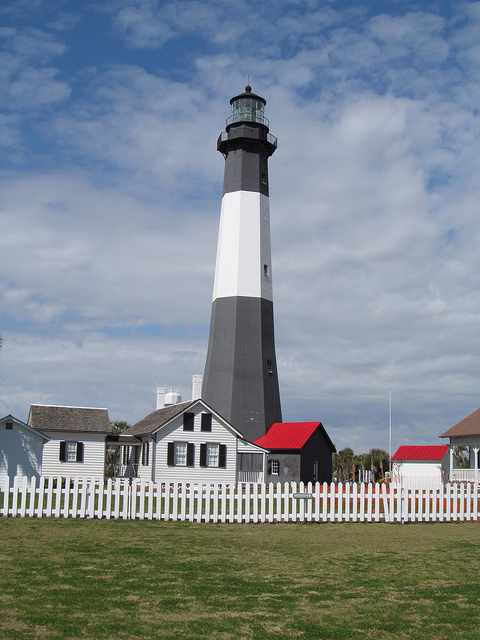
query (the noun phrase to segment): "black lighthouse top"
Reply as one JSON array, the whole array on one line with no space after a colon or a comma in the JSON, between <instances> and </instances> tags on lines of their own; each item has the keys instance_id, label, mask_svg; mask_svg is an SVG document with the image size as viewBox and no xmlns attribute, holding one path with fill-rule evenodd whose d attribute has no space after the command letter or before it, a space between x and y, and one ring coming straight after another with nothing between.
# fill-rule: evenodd
<instances>
[{"instance_id":1,"label":"black lighthouse top","mask_svg":"<svg viewBox=\"0 0 480 640\"><path fill-rule=\"evenodd\" d=\"M230 99L230 104L232 107L232 111L226 122L227 127L231 124L238 122L254 122L269 127L269 120L265 118L264 111L266 100L262 97L256 94L252 93L252 87L247 85L244 92Z\"/></svg>"},{"instance_id":2,"label":"black lighthouse top","mask_svg":"<svg viewBox=\"0 0 480 640\"><path fill-rule=\"evenodd\" d=\"M231 150L239 147L251 150L255 147L258 152L266 152L268 156L272 155L277 146L277 139L269 131L269 121L265 116L266 99L252 92L252 87L247 85L244 92L230 98L231 112L226 121L225 131L220 134L217 143L217 148L226 157Z\"/></svg>"}]
</instances>

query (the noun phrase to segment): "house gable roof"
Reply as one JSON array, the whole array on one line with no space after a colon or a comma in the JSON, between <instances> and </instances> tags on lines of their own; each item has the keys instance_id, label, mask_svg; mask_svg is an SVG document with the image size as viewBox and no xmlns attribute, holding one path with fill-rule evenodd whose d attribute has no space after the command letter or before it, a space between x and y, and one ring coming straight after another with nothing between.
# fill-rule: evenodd
<instances>
[{"instance_id":1,"label":"house gable roof","mask_svg":"<svg viewBox=\"0 0 480 640\"><path fill-rule=\"evenodd\" d=\"M192 401L186 401L162 408L154 411L149 414L129 428L126 433L130 435L138 436L143 435L152 434L173 418L180 414L192 404Z\"/></svg>"},{"instance_id":2,"label":"house gable roof","mask_svg":"<svg viewBox=\"0 0 480 640\"><path fill-rule=\"evenodd\" d=\"M254 443L264 448L269 449L298 450L302 449L315 432L320 429L332 451L336 451L335 447L328 435L321 422L278 422L271 425L265 434L256 439Z\"/></svg>"},{"instance_id":3,"label":"house gable roof","mask_svg":"<svg viewBox=\"0 0 480 640\"><path fill-rule=\"evenodd\" d=\"M480 436L480 409L478 409L453 426L441 435L439 436L443 438L449 437L466 436L474 435Z\"/></svg>"},{"instance_id":4,"label":"house gable roof","mask_svg":"<svg viewBox=\"0 0 480 640\"><path fill-rule=\"evenodd\" d=\"M449 449L448 445L403 445L398 448L392 457L392 461L426 461L430 462L437 461L441 461L447 453Z\"/></svg>"},{"instance_id":5,"label":"house gable roof","mask_svg":"<svg viewBox=\"0 0 480 640\"><path fill-rule=\"evenodd\" d=\"M26 423L12 415L13 414L9 414L0 419L0 424L5 422L12 421L20 426L25 429L33 433L41 438L45 440L49 440L48 436L40 431L33 428Z\"/></svg>"},{"instance_id":6,"label":"house gable roof","mask_svg":"<svg viewBox=\"0 0 480 640\"><path fill-rule=\"evenodd\" d=\"M206 410L216 416L220 422L237 436L243 439L243 435L230 424L228 420L215 411L207 402L202 399L194 399L196 400L187 401L159 409L149 414L130 428L127 433L135 436L150 435L167 425L173 419L190 409L193 409L197 404L201 404Z\"/></svg>"},{"instance_id":7,"label":"house gable roof","mask_svg":"<svg viewBox=\"0 0 480 640\"><path fill-rule=\"evenodd\" d=\"M28 423L34 430L94 433L111 433L112 429L109 418L108 411L106 408L87 407L76 407L56 405L47 405L33 404L30 408Z\"/></svg>"}]
</instances>

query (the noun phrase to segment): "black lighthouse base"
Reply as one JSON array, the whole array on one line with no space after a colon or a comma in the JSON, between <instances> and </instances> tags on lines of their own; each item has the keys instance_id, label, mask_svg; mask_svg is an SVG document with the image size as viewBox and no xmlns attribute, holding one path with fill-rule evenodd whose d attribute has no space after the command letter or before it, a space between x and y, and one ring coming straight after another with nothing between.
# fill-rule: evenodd
<instances>
[{"instance_id":1,"label":"black lighthouse base","mask_svg":"<svg viewBox=\"0 0 480 640\"><path fill-rule=\"evenodd\" d=\"M282 421L274 341L273 302L260 298L239 296L219 298L213 302L210 328L209 345L203 383L202 398L210 404L251 442L262 435L271 423Z\"/></svg>"}]
</instances>

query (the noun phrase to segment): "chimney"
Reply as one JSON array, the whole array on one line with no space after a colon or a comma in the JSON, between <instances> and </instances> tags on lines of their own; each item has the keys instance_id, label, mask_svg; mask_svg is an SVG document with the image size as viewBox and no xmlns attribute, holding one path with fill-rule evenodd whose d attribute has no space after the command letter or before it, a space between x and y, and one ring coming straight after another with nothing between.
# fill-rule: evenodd
<instances>
[{"instance_id":1,"label":"chimney","mask_svg":"<svg viewBox=\"0 0 480 640\"><path fill-rule=\"evenodd\" d=\"M199 374L194 374L192 377L192 400L200 399L201 398L203 378L203 375Z\"/></svg>"}]
</instances>

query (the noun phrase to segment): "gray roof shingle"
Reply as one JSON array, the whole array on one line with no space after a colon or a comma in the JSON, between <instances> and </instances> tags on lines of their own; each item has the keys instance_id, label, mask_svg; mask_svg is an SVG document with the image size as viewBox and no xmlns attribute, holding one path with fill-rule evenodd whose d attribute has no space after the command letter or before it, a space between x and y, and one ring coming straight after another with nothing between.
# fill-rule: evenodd
<instances>
[{"instance_id":1,"label":"gray roof shingle","mask_svg":"<svg viewBox=\"0 0 480 640\"><path fill-rule=\"evenodd\" d=\"M126 433L137 436L151 433L162 426L172 418L181 413L189 406L193 404L192 400L180 403L159 409L149 414L130 428Z\"/></svg>"},{"instance_id":2,"label":"gray roof shingle","mask_svg":"<svg viewBox=\"0 0 480 640\"><path fill-rule=\"evenodd\" d=\"M33 429L46 430L97 433L110 433L112 430L107 409L101 408L72 407L48 405L37 405L33 404L30 408L28 423Z\"/></svg>"}]
</instances>

